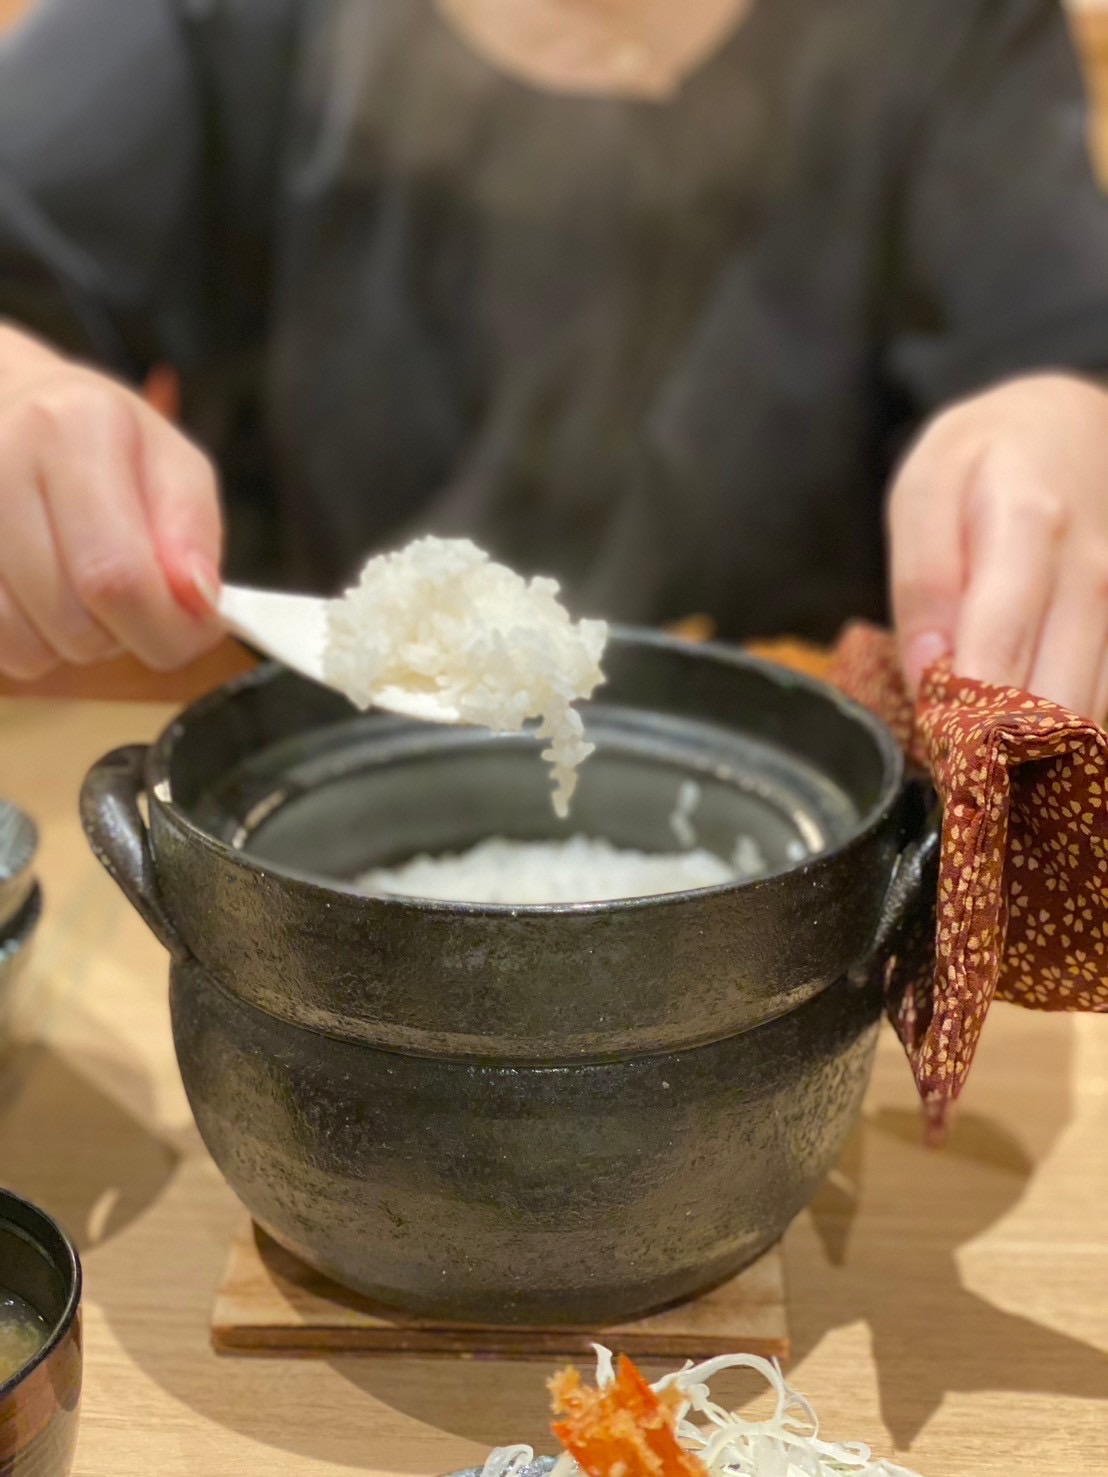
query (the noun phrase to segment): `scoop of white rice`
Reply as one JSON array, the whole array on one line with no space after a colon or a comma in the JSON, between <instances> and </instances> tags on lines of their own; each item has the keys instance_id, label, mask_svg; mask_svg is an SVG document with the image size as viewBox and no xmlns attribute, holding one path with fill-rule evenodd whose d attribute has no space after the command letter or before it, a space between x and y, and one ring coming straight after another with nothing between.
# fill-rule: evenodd
<instances>
[{"instance_id":1,"label":"scoop of white rice","mask_svg":"<svg viewBox=\"0 0 1108 1477\"><path fill-rule=\"evenodd\" d=\"M529 720L539 719L538 736L550 741L542 756L552 764L555 812L564 817L576 785L577 767L595 747L585 740L583 722L572 704L588 697L604 679L599 663L607 641L607 624L597 620L572 621L558 598L558 583L541 577L528 581L490 558L469 541L427 537L398 552L373 558L364 568L358 586L330 605L324 666L327 680L365 709L388 687L437 696L458 713L460 721L504 732L519 732Z\"/></svg>"},{"instance_id":2,"label":"scoop of white rice","mask_svg":"<svg viewBox=\"0 0 1108 1477\"><path fill-rule=\"evenodd\" d=\"M361 891L460 902L525 905L594 902L658 895L733 882L757 873L743 871L704 849L656 854L616 847L606 839L577 835L561 841L525 842L496 838L486 839L464 853L417 857L396 867L372 870L357 880ZM756 872L765 868L760 856Z\"/></svg>"}]
</instances>

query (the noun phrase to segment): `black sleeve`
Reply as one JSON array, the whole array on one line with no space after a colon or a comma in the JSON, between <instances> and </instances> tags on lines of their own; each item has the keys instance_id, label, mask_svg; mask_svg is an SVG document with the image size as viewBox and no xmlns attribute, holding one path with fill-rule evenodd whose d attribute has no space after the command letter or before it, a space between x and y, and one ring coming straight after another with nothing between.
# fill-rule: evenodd
<instances>
[{"instance_id":1,"label":"black sleeve","mask_svg":"<svg viewBox=\"0 0 1108 1477\"><path fill-rule=\"evenodd\" d=\"M938 96L933 99L908 169L894 263L895 321L891 350L891 373L920 411L927 411L1006 376L1041 369L1068 369L1096 373L1108 370L1108 199L1095 180L1088 141L1088 114L1082 76L1065 12L1058 0L959 0L966 29Z\"/></svg>"},{"instance_id":2,"label":"black sleeve","mask_svg":"<svg viewBox=\"0 0 1108 1477\"><path fill-rule=\"evenodd\" d=\"M126 375L137 375L157 359L188 367L211 351L221 293L262 290L255 257L264 253L271 169L288 57L290 2L276 0L39 0L26 20L0 42L0 314Z\"/></svg>"}]
</instances>

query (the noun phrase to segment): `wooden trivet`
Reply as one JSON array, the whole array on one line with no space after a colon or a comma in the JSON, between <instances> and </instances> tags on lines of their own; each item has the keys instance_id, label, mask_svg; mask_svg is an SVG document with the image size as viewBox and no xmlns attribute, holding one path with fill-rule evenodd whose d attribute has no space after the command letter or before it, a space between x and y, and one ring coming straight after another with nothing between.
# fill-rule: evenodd
<instances>
[{"instance_id":1,"label":"wooden trivet","mask_svg":"<svg viewBox=\"0 0 1108 1477\"><path fill-rule=\"evenodd\" d=\"M287 1355L346 1353L411 1353L534 1358L588 1354L593 1339L633 1356L699 1360L721 1353L744 1352L785 1359L789 1354L782 1255L776 1247L729 1282L688 1303L636 1321L592 1330L472 1327L405 1318L346 1291L313 1272L247 1221L234 1241L212 1314L212 1343L217 1352L230 1354Z\"/></svg>"}]
</instances>

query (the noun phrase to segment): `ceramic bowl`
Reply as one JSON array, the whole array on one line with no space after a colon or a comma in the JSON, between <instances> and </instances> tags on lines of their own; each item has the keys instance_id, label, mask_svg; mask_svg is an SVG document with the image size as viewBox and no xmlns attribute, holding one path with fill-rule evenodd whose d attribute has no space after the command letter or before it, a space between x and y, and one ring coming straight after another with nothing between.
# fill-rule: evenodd
<instances>
[{"instance_id":1,"label":"ceramic bowl","mask_svg":"<svg viewBox=\"0 0 1108 1477\"><path fill-rule=\"evenodd\" d=\"M82 1375L82 1346L80 1312L82 1274L78 1253L59 1226L41 1210L10 1192L0 1190L0 1287L23 1298L47 1320L51 1334L38 1354L0 1386L0 1474L4 1477L64 1477L71 1471L76 1438Z\"/></svg>"},{"instance_id":2,"label":"ceramic bowl","mask_svg":"<svg viewBox=\"0 0 1108 1477\"><path fill-rule=\"evenodd\" d=\"M31 941L42 913L42 894L39 885L34 885L21 910L9 924L7 931L0 938L0 1051L7 1042L16 1000L17 986L30 954ZM0 1468L0 1477L6 1476Z\"/></svg>"},{"instance_id":3,"label":"ceramic bowl","mask_svg":"<svg viewBox=\"0 0 1108 1477\"><path fill-rule=\"evenodd\" d=\"M24 907L34 887L34 879L32 869L38 843L37 829L30 817L6 800L0 800L0 939L6 934L13 921Z\"/></svg>"},{"instance_id":4,"label":"ceramic bowl","mask_svg":"<svg viewBox=\"0 0 1108 1477\"><path fill-rule=\"evenodd\" d=\"M545 1477L552 1471L555 1464L555 1459L547 1457L538 1459L519 1472L515 1477ZM471 1468L461 1472L449 1474L449 1477L481 1477L481 1468Z\"/></svg>"}]
</instances>

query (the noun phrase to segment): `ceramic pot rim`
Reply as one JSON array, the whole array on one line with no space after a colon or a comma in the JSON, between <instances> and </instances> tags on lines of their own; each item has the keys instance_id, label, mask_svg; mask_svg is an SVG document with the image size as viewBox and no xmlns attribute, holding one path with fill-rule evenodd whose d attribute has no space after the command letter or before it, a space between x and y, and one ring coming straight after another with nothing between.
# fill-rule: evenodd
<instances>
[{"instance_id":1,"label":"ceramic pot rim","mask_svg":"<svg viewBox=\"0 0 1108 1477\"><path fill-rule=\"evenodd\" d=\"M837 866L885 825L903 793L906 761L892 733L878 718L831 685L719 642L690 643L666 633L631 627L612 626L610 640L626 645L643 646L758 673L784 688L805 692L834 708L868 736L884 769L880 789L866 813L841 841L805 860L764 877L650 896L576 903L522 904L461 902L396 895L363 898L366 904L426 914L496 918L520 916L533 918L623 914L654 910L745 892L774 888ZM146 753L145 788L153 803L165 811L178 831L225 863L260 877L280 879L319 897L320 906L335 895L362 899L355 889L330 882L313 873L257 859L223 841L195 823L173 797L170 774L176 742L193 723L239 695L278 679L285 670L269 662L233 679L189 705L165 727Z\"/></svg>"}]
</instances>

